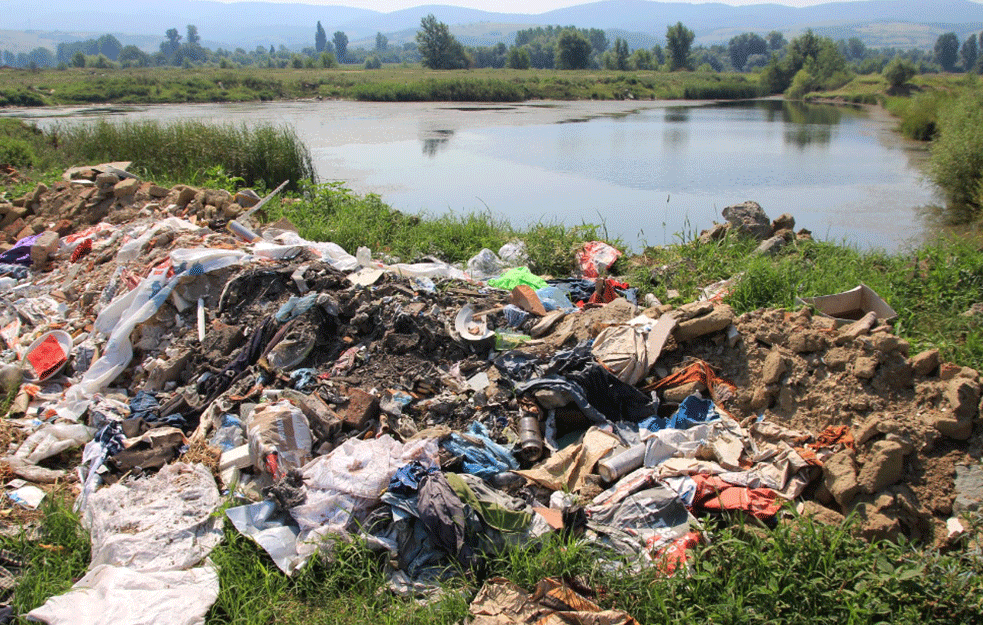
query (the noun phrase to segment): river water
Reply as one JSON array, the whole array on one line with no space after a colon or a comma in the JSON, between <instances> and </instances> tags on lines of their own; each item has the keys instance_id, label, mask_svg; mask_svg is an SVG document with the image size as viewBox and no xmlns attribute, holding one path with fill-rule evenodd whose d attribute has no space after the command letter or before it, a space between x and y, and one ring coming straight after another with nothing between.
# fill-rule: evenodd
<instances>
[{"instance_id":1,"label":"river water","mask_svg":"<svg viewBox=\"0 0 983 625\"><path fill-rule=\"evenodd\" d=\"M787 212L817 237L866 249L898 250L919 243L935 226L924 207L940 203L936 189L922 177L924 151L895 135L890 118L847 107L817 106L766 100L723 104L688 102L543 102L491 105L436 103L364 103L343 101L151 106L116 109L48 109L14 114L33 117L42 128L107 115L123 119L194 119L246 123L269 122L291 125L311 149L320 180L341 180L359 193L376 193L399 211L432 214L488 211L519 226L534 222L602 225L609 236L620 237L631 249L688 239L718 220L725 205L756 200L772 218Z\"/></svg>"}]
</instances>

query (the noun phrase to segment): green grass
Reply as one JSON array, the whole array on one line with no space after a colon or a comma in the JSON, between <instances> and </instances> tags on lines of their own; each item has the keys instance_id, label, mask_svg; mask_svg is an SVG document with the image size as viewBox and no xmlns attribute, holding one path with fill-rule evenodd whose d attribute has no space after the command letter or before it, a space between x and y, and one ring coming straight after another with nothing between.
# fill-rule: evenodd
<instances>
[{"instance_id":1,"label":"green grass","mask_svg":"<svg viewBox=\"0 0 983 625\"><path fill-rule=\"evenodd\" d=\"M46 496L40 508L43 517L37 537L28 535L23 528L19 534L0 536L0 547L16 553L26 561L12 601L15 610L21 615L43 604L49 597L66 592L76 580L85 574L90 560L90 544L88 535L71 509L71 503L65 499L66 495L60 492Z\"/></svg>"},{"instance_id":2,"label":"green grass","mask_svg":"<svg viewBox=\"0 0 983 625\"><path fill-rule=\"evenodd\" d=\"M839 526L825 526L792 515L770 530L745 524L741 517L709 519L709 543L698 547L690 560L689 574L666 578L655 568L610 567L622 561L593 542L565 539L556 533L488 557L483 572L475 577L456 575L445 582L443 598L426 605L392 595L385 589L387 558L370 550L363 540L337 541L331 558L316 557L292 577L284 576L260 548L226 524L224 540L210 555L220 571L220 595L205 619L209 625L322 624L455 624L466 620L468 605L485 580L499 575L529 591L544 577L577 578L597 591L593 599L604 608L627 611L641 623L702 622L733 624L804 623L815 624L905 622L971 623L983 609L983 563L970 548L962 547L944 553L906 543L866 542L854 537L852 519ZM21 615L66 590L84 573L89 559L89 539L66 503L56 497L45 504L40 540L29 540L25 535L0 538L0 545L25 557L29 562L13 600Z\"/></svg>"},{"instance_id":3,"label":"green grass","mask_svg":"<svg viewBox=\"0 0 983 625\"><path fill-rule=\"evenodd\" d=\"M129 160L148 177L169 180L193 180L218 167L228 176L241 177L247 186L274 187L289 179L295 189L302 180L312 181L314 176L313 164L309 150L290 127L265 124L254 126L228 124L217 125L191 120L185 120L164 124L154 120L113 122L101 119L91 124L64 125L51 131L63 153L77 164L122 160Z\"/></svg>"},{"instance_id":4,"label":"green grass","mask_svg":"<svg viewBox=\"0 0 983 625\"><path fill-rule=\"evenodd\" d=\"M690 72L667 73L650 71L622 72L603 70L580 70L574 71L490 69L462 70L430 70L419 67L388 66L375 71L348 66L328 69L277 69L252 67L233 69L213 67L177 68L85 69L45 70L38 72L0 68L0 105L39 106L66 104L133 104L260 101L313 98L358 99L380 101L517 101L533 99L741 99L761 95L754 75L734 73Z\"/></svg>"},{"instance_id":5,"label":"green grass","mask_svg":"<svg viewBox=\"0 0 983 625\"><path fill-rule=\"evenodd\" d=\"M574 253L584 242L601 238L600 228L592 225L569 227L553 223L539 223L520 229L488 213L421 215L407 215L391 208L375 194L359 195L340 183L327 183L305 187L300 202L273 204L266 213L271 221L287 216L309 239L335 242L351 253L361 246L369 247L375 254L383 254L408 262L429 254L450 263L464 263L484 247L496 251L504 244L517 239L526 242L531 267L538 273L567 276L574 270ZM622 245L618 240L612 240L611 244Z\"/></svg>"}]
</instances>

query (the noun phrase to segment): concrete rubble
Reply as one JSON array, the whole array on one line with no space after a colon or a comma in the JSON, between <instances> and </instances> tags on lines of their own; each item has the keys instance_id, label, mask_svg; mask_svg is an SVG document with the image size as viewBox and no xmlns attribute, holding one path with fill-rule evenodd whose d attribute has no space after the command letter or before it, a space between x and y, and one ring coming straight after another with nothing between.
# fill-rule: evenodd
<instances>
[{"instance_id":1,"label":"concrete rubble","mask_svg":"<svg viewBox=\"0 0 983 625\"><path fill-rule=\"evenodd\" d=\"M75 491L99 555L78 593L118 576L186 573L218 587L207 554L220 538L211 516L225 491L240 504L227 513L235 527L258 542L288 575L331 544L331 534L362 533L390 552L392 589L415 593L442 580L454 566L474 567L484 553L560 529L588 535L632 566L652 565L668 550L699 541L702 517L736 509L770 523L782 522L792 506L820 522L836 523L854 513L866 538L907 536L938 545L948 540L947 518L980 508L980 377L977 371L941 361L937 349L917 354L874 314L844 326L810 311L757 310L739 316L718 298L678 306L639 306L634 291L606 278L569 278L498 288L441 262L403 263L300 238L289 223L247 225L261 238L246 242L227 226L260 198L178 185L170 189L129 177L81 169L74 179L38 189L0 207L1 253L14 252L28 238L27 262L1 278L3 363L28 370L5 423L4 474L45 488L68 483ZM159 567L160 550L120 534L119 522L154 506L154 491L186 528L175 523L180 549ZM794 245L794 220L786 214L773 222L753 201L724 210L730 226L716 226L703 237L708 245L732 229ZM58 329L71 339L62 363L56 340L42 341L37 359L26 348ZM54 623L67 604L61 599L31 616ZM449 524L435 497L457 501ZM182 484L200 494L180 504ZM140 577L135 593L157 583ZM406 551L409 536L418 551L416 560Z\"/></svg>"}]
</instances>

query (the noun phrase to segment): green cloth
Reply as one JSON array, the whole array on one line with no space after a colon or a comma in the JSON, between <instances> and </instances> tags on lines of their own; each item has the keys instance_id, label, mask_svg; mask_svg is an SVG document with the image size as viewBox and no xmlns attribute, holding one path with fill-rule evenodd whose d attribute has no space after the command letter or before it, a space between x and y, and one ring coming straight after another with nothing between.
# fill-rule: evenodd
<instances>
[{"instance_id":1,"label":"green cloth","mask_svg":"<svg viewBox=\"0 0 983 625\"><path fill-rule=\"evenodd\" d=\"M509 270L497 278L489 280L488 284L493 287L511 291L511 290L520 285L527 285L537 290L548 286L547 282L542 278L534 274L526 267L517 267Z\"/></svg>"},{"instance_id":2,"label":"green cloth","mask_svg":"<svg viewBox=\"0 0 983 625\"><path fill-rule=\"evenodd\" d=\"M444 473L445 477L448 483L464 504L471 506L487 524L493 528L506 533L522 532L529 526L532 520L532 515L525 512L512 510L492 500L494 496L490 490L486 495L492 495L488 498L480 498L464 480L460 475L452 473Z\"/></svg>"}]
</instances>

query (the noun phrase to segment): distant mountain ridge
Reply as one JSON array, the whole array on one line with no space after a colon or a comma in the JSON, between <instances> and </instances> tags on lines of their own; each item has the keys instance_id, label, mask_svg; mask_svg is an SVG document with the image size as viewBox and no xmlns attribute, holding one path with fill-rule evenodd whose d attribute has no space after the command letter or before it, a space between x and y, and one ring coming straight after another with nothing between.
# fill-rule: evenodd
<instances>
[{"instance_id":1,"label":"distant mountain ridge","mask_svg":"<svg viewBox=\"0 0 983 625\"><path fill-rule=\"evenodd\" d=\"M315 26L319 20L327 32L344 31L354 46L382 31L394 44L411 39L423 16L432 13L455 33L467 27L469 45L491 45L500 41L510 44L517 29L553 24L618 30L663 40L667 25L680 21L696 33L698 44L724 43L737 33L779 31L792 36L808 28L837 38L859 36L868 46L901 45L908 47L930 47L939 33L954 31L963 39L967 33L983 30L983 4L966 0L871 0L864 2L836 2L801 8L772 4L742 6L637 0L607 0L537 14L499 13L442 5L428 5L387 13L349 7L255 2L225 3L203 0L130 0L125 3L107 3L103 0L0 0L0 30L53 34L48 39L58 41L66 34L109 33L131 37L157 36L163 41L165 29L174 27L183 33L185 25L194 23L205 40L227 48L283 45L295 49L313 45Z\"/></svg>"}]
</instances>

